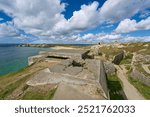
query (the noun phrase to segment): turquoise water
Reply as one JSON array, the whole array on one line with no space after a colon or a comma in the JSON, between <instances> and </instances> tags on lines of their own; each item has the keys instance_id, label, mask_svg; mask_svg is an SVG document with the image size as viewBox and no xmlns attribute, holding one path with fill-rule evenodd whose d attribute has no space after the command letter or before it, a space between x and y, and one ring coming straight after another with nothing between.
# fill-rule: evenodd
<instances>
[{"instance_id":1,"label":"turquoise water","mask_svg":"<svg viewBox=\"0 0 150 117\"><path fill-rule=\"evenodd\" d=\"M40 48L24 47L16 47L16 45L0 45L0 75L3 75L17 71L27 66L28 64L28 57L31 56L36 55L40 52L39 51L43 50L47 51L52 49L48 48Z\"/></svg>"}]
</instances>

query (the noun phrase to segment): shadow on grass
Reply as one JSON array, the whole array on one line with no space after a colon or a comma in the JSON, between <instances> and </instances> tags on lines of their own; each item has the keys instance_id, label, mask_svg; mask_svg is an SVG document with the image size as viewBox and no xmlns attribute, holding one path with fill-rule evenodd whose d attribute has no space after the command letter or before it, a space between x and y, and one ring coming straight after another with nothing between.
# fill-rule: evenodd
<instances>
[{"instance_id":1,"label":"shadow on grass","mask_svg":"<svg viewBox=\"0 0 150 117\"><path fill-rule=\"evenodd\" d=\"M123 91L121 83L116 75L111 75L107 76L107 82L109 91L110 99L113 100L122 100L127 99L124 92Z\"/></svg>"}]
</instances>

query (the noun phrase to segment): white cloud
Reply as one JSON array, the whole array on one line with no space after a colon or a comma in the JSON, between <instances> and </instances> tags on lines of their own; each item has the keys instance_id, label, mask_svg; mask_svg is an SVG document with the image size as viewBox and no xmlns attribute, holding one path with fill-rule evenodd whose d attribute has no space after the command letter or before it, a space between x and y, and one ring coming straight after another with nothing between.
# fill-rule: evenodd
<instances>
[{"instance_id":1,"label":"white cloud","mask_svg":"<svg viewBox=\"0 0 150 117\"><path fill-rule=\"evenodd\" d=\"M138 41L145 42L150 41L150 36L139 37L129 36L123 36L120 34L111 34L103 33L93 34L89 33L82 36L80 35L74 35L67 37L69 36L64 36L63 39L66 40L67 43L85 43L83 44L89 43L93 43L104 42L108 43L117 41L120 42L132 42L130 41L134 42Z\"/></svg>"},{"instance_id":2,"label":"white cloud","mask_svg":"<svg viewBox=\"0 0 150 117\"><path fill-rule=\"evenodd\" d=\"M124 19L126 20L121 21L117 28L116 28L115 32L118 33L126 33L139 30L146 30L150 29L150 17L146 18L148 19L142 20L140 22L136 22L136 20Z\"/></svg>"},{"instance_id":3,"label":"white cloud","mask_svg":"<svg viewBox=\"0 0 150 117\"><path fill-rule=\"evenodd\" d=\"M54 28L54 31L62 33L73 32L79 32L89 28L95 27L99 24L100 20L100 15L98 10L97 10L99 3L97 2L93 2L92 4L86 5L82 5L80 10L79 11L75 11L73 12L73 16L69 19L68 20L64 19L63 19L59 22L58 22Z\"/></svg>"},{"instance_id":4,"label":"white cloud","mask_svg":"<svg viewBox=\"0 0 150 117\"><path fill-rule=\"evenodd\" d=\"M2 21L4 19L0 17L0 21Z\"/></svg>"},{"instance_id":5,"label":"white cloud","mask_svg":"<svg viewBox=\"0 0 150 117\"><path fill-rule=\"evenodd\" d=\"M20 0L6 0L0 0L0 10L2 10L13 18L13 26L10 26L6 23L0 25L0 35L2 36L6 34L11 35L12 34L13 35L18 34L16 28L24 30L27 33L33 34L35 36L40 37L40 43L42 39L44 40L52 42L67 42L67 43L75 41L76 42L81 42L85 41L86 43L93 42L97 42L101 40L111 41L114 40L124 39L121 35L117 34L95 34L95 35L91 33L86 35L80 36L80 32L93 28L101 24L107 23L108 24L109 22L108 28L110 27L113 22L117 22L122 20L126 18L129 18L133 16L137 13L142 11L150 6L150 0L107 0L104 4L100 9L98 8L99 4L98 2L94 2L88 5L82 5L80 10L79 11L75 11L73 12L73 16L69 19L67 20L62 13L65 9L65 4L61 3L61 0ZM133 31L139 29L149 29L149 20L144 20L139 23L133 20L132 20L127 19L125 23L120 22L120 29L115 29L119 32L123 28L124 32ZM28 38L27 36L21 35L21 38ZM125 29L129 27L126 25L130 25L131 29ZM8 30L10 31L9 34L8 34ZM121 27L126 27L124 28Z\"/></svg>"},{"instance_id":6,"label":"white cloud","mask_svg":"<svg viewBox=\"0 0 150 117\"><path fill-rule=\"evenodd\" d=\"M120 21L126 18L130 18L131 17L137 13L144 10L144 9L149 8L150 4L150 0L107 0L104 4L100 10L101 17L103 20L115 22Z\"/></svg>"},{"instance_id":7,"label":"white cloud","mask_svg":"<svg viewBox=\"0 0 150 117\"><path fill-rule=\"evenodd\" d=\"M73 14L73 16L67 21L70 23L70 27L73 28L80 30L81 28L81 30L89 28L94 27L98 24L99 24L100 20L99 12L97 10L99 3L97 2L93 2L93 3L87 6L88 5L82 5L80 10L79 11L75 11Z\"/></svg>"},{"instance_id":8,"label":"white cloud","mask_svg":"<svg viewBox=\"0 0 150 117\"><path fill-rule=\"evenodd\" d=\"M15 28L12 24L11 22L6 22L8 23L4 23L0 24L0 37L11 37L18 36L17 32L17 28L16 30Z\"/></svg>"},{"instance_id":9,"label":"white cloud","mask_svg":"<svg viewBox=\"0 0 150 117\"><path fill-rule=\"evenodd\" d=\"M39 33L40 31L43 32L49 30L58 22L63 18L63 15L61 15L61 12L64 11L65 5L60 3L60 0L42 0L44 1L38 0L23 0L25 1L19 0L13 0L13 3L12 0L6 0L0 2L0 9L5 11L7 13L13 17L13 20L15 24L16 25L20 28L30 33L35 34Z\"/></svg>"},{"instance_id":10,"label":"white cloud","mask_svg":"<svg viewBox=\"0 0 150 117\"><path fill-rule=\"evenodd\" d=\"M145 10L141 12L139 17L142 18L148 18L146 17L150 16L150 10Z\"/></svg>"},{"instance_id":11,"label":"white cloud","mask_svg":"<svg viewBox=\"0 0 150 117\"><path fill-rule=\"evenodd\" d=\"M58 0L45 0L41 2L41 0L24 0L26 1L14 0L12 3L11 0L0 1L0 10L4 10L5 12L13 17L13 21L15 25L19 28L24 30L25 32L33 34L37 36L43 36L62 35L71 33L78 32L94 27L98 25L100 21L99 11L97 10L98 6L98 2L94 2L88 5L82 5L80 10L78 11L73 11L73 16L69 19L67 21L61 13L65 10L65 4L63 4Z\"/></svg>"}]
</instances>

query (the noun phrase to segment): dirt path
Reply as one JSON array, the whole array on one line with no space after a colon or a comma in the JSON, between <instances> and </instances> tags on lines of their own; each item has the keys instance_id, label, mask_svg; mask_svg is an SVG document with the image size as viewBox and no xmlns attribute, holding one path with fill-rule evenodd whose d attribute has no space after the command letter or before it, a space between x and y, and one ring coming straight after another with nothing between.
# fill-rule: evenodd
<instances>
[{"instance_id":1,"label":"dirt path","mask_svg":"<svg viewBox=\"0 0 150 117\"><path fill-rule=\"evenodd\" d=\"M127 99L130 100L144 100L145 99L137 90L134 86L130 84L127 78L128 78L126 74L126 70L124 66L116 66L118 65L115 66L117 70L117 74L121 81L122 81L123 85L123 90L126 95Z\"/></svg>"},{"instance_id":2,"label":"dirt path","mask_svg":"<svg viewBox=\"0 0 150 117\"><path fill-rule=\"evenodd\" d=\"M148 67L150 66L150 65L146 65L142 64L143 69L149 74L150 74L150 71Z\"/></svg>"}]
</instances>

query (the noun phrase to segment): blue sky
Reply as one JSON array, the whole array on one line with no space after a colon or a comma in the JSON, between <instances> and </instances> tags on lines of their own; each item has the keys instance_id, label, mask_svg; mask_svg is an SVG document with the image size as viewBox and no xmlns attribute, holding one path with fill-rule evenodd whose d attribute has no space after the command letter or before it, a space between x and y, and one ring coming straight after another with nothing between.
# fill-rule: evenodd
<instances>
[{"instance_id":1,"label":"blue sky","mask_svg":"<svg viewBox=\"0 0 150 117\"><path fill-rule=\"evenodd\" d=\"M87 43L110 42L117 41L121 42L146 41L150 41L150 0L105 0L44 0L23 0L5 0L0 2L0 43Z\"/></svg>"}]
</instances>

